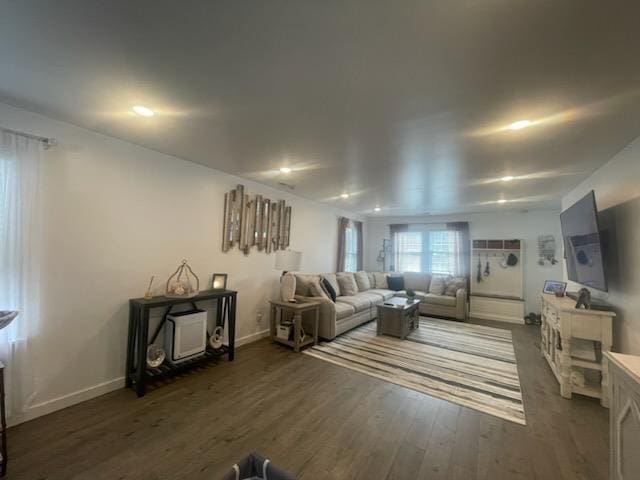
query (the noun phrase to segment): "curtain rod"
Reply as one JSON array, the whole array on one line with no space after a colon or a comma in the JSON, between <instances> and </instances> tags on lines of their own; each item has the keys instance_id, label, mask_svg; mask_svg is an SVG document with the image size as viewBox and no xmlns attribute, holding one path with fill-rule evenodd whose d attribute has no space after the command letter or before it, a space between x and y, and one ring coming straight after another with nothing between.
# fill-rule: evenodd
<instances>
[{"instance_id":1,"label":"curtain rod","mask_svg":"<svg viewBox=\"0 0 640 480\"><path fill-rule=\"evenodd\" d=\"M53 138L39 136L25 132L9 129L4 127L0 127L0 130L9 133L21 136L39 141L43 143L45 149L56 146L58 142Z\"/></svg>"}]
</instances>

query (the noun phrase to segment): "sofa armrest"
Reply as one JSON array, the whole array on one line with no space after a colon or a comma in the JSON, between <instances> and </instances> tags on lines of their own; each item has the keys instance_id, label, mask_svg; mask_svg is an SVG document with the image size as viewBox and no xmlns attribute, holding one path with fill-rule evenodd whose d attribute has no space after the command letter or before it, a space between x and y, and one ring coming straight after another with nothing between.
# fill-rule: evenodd
<instances>
[{"instance_id":1,"label":"sofa armrest","mask_svg":"<svg viewBox=\"0 0 640 480\"><path fill-rule=\"evenodd\" d=\"M320 303L320 315L318 329L320 337L330 340L336 337L336 314L334 302L329 299L322 297L309 297L296 295L295 299L300 302L316 301ZM312 319L313 312L306 312L303 317L304 318Z\"/></svg>"},{"instance_id":2,"label":"sofa armrest","mask_svg":"<svg viewBox=\"0 0 640 480\"><path fill-rule=\"evenodd\" d=\"M466 320L467 301L467 293L466 289L462 288L457 290L456 295L456 319L461 320Z\"/></svg>"}]
</instances>

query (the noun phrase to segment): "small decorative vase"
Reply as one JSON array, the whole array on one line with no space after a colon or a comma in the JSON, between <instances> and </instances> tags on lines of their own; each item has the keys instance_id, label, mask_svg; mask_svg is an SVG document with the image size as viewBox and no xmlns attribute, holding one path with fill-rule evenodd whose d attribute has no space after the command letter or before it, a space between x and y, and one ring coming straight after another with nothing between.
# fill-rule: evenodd
<instances>
[{"instance_id":1,"label":"small decorative vase","mask_svg":"<svg viewBox=\"0 0 640 480\"><path fill-rule=\"evenodd\" d=\"M190 298L196 296L199 291L199 279L188 264L187 261L183 259L181 264L174 273L167 281L165 296L169 298Z\"/></svg>"}]
</instances>

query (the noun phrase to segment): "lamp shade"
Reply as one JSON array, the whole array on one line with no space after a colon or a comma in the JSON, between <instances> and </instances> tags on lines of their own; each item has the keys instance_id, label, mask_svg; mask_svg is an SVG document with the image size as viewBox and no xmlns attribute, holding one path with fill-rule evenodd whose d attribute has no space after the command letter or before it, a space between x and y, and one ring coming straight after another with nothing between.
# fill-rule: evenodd
<instances>
[{"instance_id":1,"label":"lamp shade","mask_svg":"<svg viewBox=\"0 0 640 480\"><path fill-rule=\"evenodd\" d=\"M276 251L275 269L283 271L299 271L301 263L301 257L302 253L297 251L285 250Z\"/></svg>"}]
</instances>

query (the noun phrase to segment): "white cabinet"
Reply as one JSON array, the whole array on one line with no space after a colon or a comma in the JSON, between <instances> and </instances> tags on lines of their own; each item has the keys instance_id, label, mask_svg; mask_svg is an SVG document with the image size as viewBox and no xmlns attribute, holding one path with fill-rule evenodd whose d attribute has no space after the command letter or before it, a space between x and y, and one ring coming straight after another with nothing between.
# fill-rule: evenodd
<instances>
[{"instance_id":1,"label":"white cabinet","mask_svg":"<svg viewBox=\"0 0 640 480\"><path fill-rule=\"evenodd\" d=\"M640 478L640 456L637 451L640 446L640 357L609 352L605 354L608 359L608 363L611 382L610 439L610 480L628 480Z\"/></svg>"},{"instance_id":2,"label":"white cabinet","mask_svg":"<svg viewBox=\"0 0 640 480\"><path fill-rule=\"evenodd\" d=\"M561 396L571 398L573 392L601 399L601 406L609 407L608 390L609 386L608 371L606 367L606 357L602 354L611 350L612 342L612 321L615 316L615 312L580 309L575 309L575 301L565 297L559 298L554 295L542 294L541 322L541 354L548 362L560 385ZM577 346L591 345L594 357L590 359L582 355L584 348L578 351Z\"/></svg>"}]
</instances>

